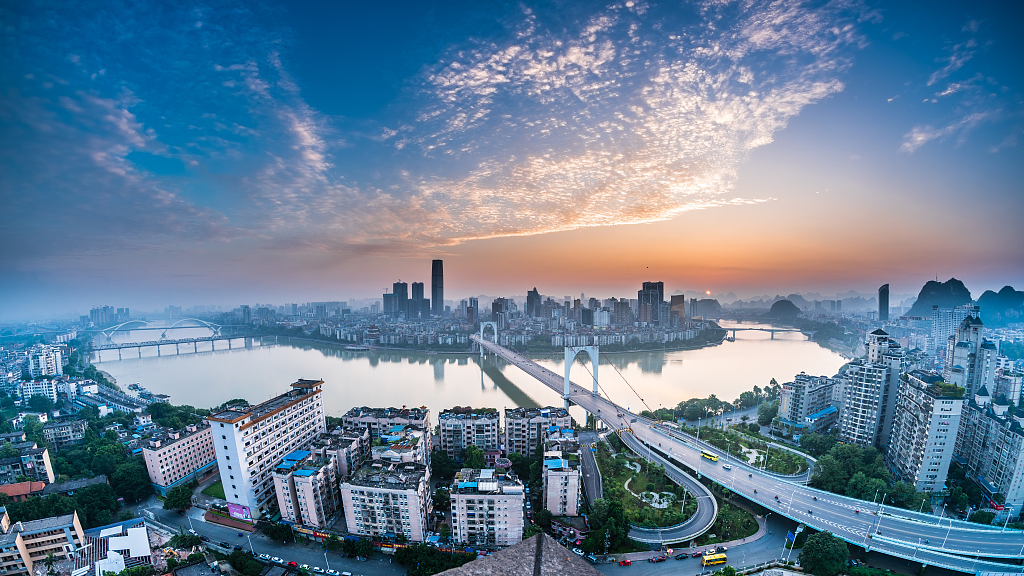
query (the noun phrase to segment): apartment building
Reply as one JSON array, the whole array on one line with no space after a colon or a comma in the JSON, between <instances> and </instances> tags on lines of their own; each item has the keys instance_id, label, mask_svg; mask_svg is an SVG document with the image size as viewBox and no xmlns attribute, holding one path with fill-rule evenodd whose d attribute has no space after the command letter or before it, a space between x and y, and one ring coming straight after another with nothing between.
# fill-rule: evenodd
<instances>
[{"instance_id":1,"label":"apartment building","mask_svg":"<svg viewBox=\"0 0 1024 576\"><path fill-rule=\"evenodd\" d=\"M907 369L907 352L883 330L877 329L866 336L865 343L868 353L866 358L856 360L850 364L842 380L842 399L839 432L840 440L864 446L873 446L885 451L891 433L896 411L900 375Z\"/></svg>"},{"instance_id":2,"label":"apartment building","mask_svg":"<svg viewBox=\"0 0 1024 576\"><path fill-rule=\"evenodd\" d=\"M993 499L998 495L1002 495L1006 509L1004 513L1012 517L1018 516L1024 508L1024 427L1024 415L1012 409L1013 404L1005 397L992 397L983 386L964 406L957 436L954 458L965 470L967 476L976 482L988 498Z\"/></svg>"},{"instance_id":3,"label":"apartment building","mask_svg":"<svg viewBox=\"0 0 1024 576\"><path fill-rule=\"evenodd\" d=\"M52 376L61 375L63 366L61 350L60 347L38 344L29 349L28 354L28 370L33 378L39 378L45 376Z\"/></svg>"},{"instance_id":4,"label":"apartment building","mask_svg":"<svg viewBox=\"0 0 1024 576\"><path fill-rule=\"evenodd\" d=\"M900 376L897 405L897 411L886 457L889 465L897 478L913 485L920 491L940 491L944 489L949 466L954 454L964 401L964 388L944 382L938 373L915 370Z\"/></svg>"},{"instance_id":5,"label":"apartment building","mask_svg":"<svg viewBox=\"0 0 1024 576\"><path fill-rule=\"evenodd\" d=\"M22 397L26 400L34 396L43 396L49 398L52 402L56 403L58 399L58 384L51 380L33 380L31 381L24 381L20 383Z\"/></svg>"},{"instance_id":6,"label":"apartment building","mask_svg":"<svg viewBox=\"0 0 1024 576\"><path fill-rule=\"evenodd\" d=\"M40 448L33 442L23 442L14 445L19 451L18 455L0 459L0 484L16 482L19 476L25 476L32 480L53 483L55 478L47 447Z\"/></svg>"},{"instance_id":7,"label":"apartment building","mask_svg":"<svg viewBox=\"0 0 1024 576\"><path fill-rule=\"evenodd\" d=\"M493 450L501 450L499 413L496 409L484 408L472 410L465 408L456 408L443 411L438 417L440 444L440 450L446 453L454 461L459 462L464 459L464 453L467 447L474 446L484 451Z\"/></svg>"},{"instance_id":8,"label":"apartment building","mask_svg":"<svg viewBox=\"0 0 1024 576\"><path fill-rule=\"evenodd\" d=\"M373 441L378 440L382 432L389 430L394 425L413 425L428 431L432 429L429 410L425 407L415 408L404 407L400 408L386 408L354 407L341 417L343 426L364 429L369 429Z\"/></svg>"},{"instance_id":9,"label":"apartment building","mask_svg":"<svg viewBox=\"0 0 1024 576\"><path fill-rule=\"evenodd\" d=\"M34 573L35 565L45 561L49 553L60 559L68 558L69 553L77 551L83 545L85 536L76 512L66 515L36 520L12 522L6 508L0 508L0 574L7 576L28 576Z\"/></svg>"},{"instance_id":10,"label":"apartment building","mask_svg":"<svg viewBox=\"0 0 1024 576\"><path fill-rule=\"evenodd\" d=\"M84 441L84 436L88 425L85 420L63 420L46 423L42 429L43 437L48 445L59 451L59 450L68 446L79 444Z\"/></svg>"},{"instance_id":11,"label":"apartment building","mask_svg":"<svg viewBox=\"0 0 1024 576\"><path fill-rule=\"evenodd\" d=\"M170 489L181 484L197 479L217 466L217 456L213 439L212 428L207 420L201 423L187 426L180 430L160 429L154 432L143 446L142 451L151 483L158 493L165 496Z\"/></svg>"},{"instance_id":12,"label":"apartment building","mask_svg":"<svg viewBox=\"0 0 1024 576\"><path fill-rule=\"evenodd\" d=\"M503 473L490 469L462 469L455 477L450 487L452 531L452 537L455 542L469 546L504 547L513 545L521 541L524 524L524 505L525 501L524 486L513 473Z\"/></svg>"},{"instance_id":13,"label":"apartment building","mask_svg":"<svg viewBox=\"0 0 1024 576\"><path fill-rule=\"evenodd\" d=\"M279 509L283 520L301 525L318 528L327 528L341 504L336 466L333 456L324 457L316 456L312 451L296 451L285 456L282 461L275 469L273 475Z\"/></svg>"},{"instance_id":14,"label":"apartment building","mask_svg":"<svg viewBox=\"0 0 1024 576\"><path fill-rule=\"evenodd\" d=\"M322 380L300 380L290 385L290 391L257 405L230 407L207 418L211 426L217 462L226 497L234 516L255 519L268 512L275 506L277 501L272 472L286 455L298 450L307 449L319 435L326 431L324 412L322 402Z\"/></svg>"},{"instance_id":15,"label":"apartment building","mask_svg":"<svg viewBox=\"0 0 1024 576\"><path fill-rule=\"evenodd\" d=\"M783 435L793 434L796 439L800 434L809 432L806 419L810 416L819 414L834 404L835 388L842 388L842 382L836 379L825 376L811 376L801 372L790 382L784 383L781 387L779 410L777 418L772 422L773 432ZM818 422L817 418L812 421Z\"/></svg>"},{"instance_id":16,"label":"apartment building","mask_svg":"<svg viewBox=\"0 0 1024 576\"><path fill-rule=\"evenodd\" d=\"M544 507L556 516L578 516L580 510L581 488L581 474L579 464L579 453L570 454L555 450L544 452L543 467L543 499Z\"/></svg>"},{"instance_id":17,"label":"apartment building","mask_svg":"<svg viewBox=\"0 0 1024 576\"><path fill-rule=\"evenodd\" d=\"M527 458L533 457L542 446L546 436L551 428L566 429L571 428L571 417L566 409L550 407L542 408L517 408L505 410L505 448L507 455L516 452Z\"/></svg>"},{"instance_id":18,"label":"apartment building","mask_svg":"<svg viewBox=\"0 0 1024 576\"><path fill-rule=\"evenodd\" d=\"M960 324L953 335L949 336L946 342L946 356L943 368L943 376L946 381L965 388L969 398L983 387L993 391L995 383L998 353L995 343L984 339L984 326L979 316L968 315Z\"/></svg>"},{"instance_id":19,"label":"apartment building","mask_svg":"<svg viewBox=\"0 0 1024 576\"><path fill-rule=\"evenodd\" d=\"M357 470L350 479L342 484L340 490L349 533L367 537L382 536L386 534L404 535L411 542L422 542L426 540L427 524L432 508L428 469L425 465L417 463L394 463L383 461L371 461Z\"/></svg>"}]
</instances>

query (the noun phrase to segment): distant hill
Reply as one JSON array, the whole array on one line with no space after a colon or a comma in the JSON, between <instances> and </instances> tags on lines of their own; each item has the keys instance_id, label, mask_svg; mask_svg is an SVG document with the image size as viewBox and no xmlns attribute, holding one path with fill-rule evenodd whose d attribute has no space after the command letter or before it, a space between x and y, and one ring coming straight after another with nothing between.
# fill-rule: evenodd
<instances>
[{"instance_id":1,"label":"distant hill","mask_svg":"<svg viewBox=\"0 0 1024 576\"><path fill-rule=\"evenodd\" d=\"M767 314L767 316L774 319L787 320L791 320L797 318L801 312L799 308L789 300L781 300L774 303Z\"/></svg>"},{"instance_id":2,"label":"distant hill","mask_svg":"<svg viewBox=\"0 0 1024 576\"><path fill-rule=\"evenodd\" d=\"M1010 323L1024 321L1024 291L1017 291L1010 286L1005 286L997 293L990 290L984 292L978 300L978 305L981 309L982 320L986 327L1003 327Z\"/></svg>"},{"instance_id":3,"label":"distant hill","mask_svg":"<svg viewBox=\"0 0 1024 576\"><path fill-rule=\"evenodd\" d=\"M921 290L915 303L906 315L911 316L931 317L933 305L937 305L941 308L949 308L972 303L971 293L960 280L952 278L945 282L928 281Z\"/></svg>"},{"instance_id":4,"label":"distant hill","mask_svg":"<svg viewBox=\"0 0 1024 576\"><path fill-rule=\"evenodd\" d=\"M703 299L696 302L696 315L706 318L720 318L722 315L722 307L717 299Z\"/></svg>"}]
</instances>

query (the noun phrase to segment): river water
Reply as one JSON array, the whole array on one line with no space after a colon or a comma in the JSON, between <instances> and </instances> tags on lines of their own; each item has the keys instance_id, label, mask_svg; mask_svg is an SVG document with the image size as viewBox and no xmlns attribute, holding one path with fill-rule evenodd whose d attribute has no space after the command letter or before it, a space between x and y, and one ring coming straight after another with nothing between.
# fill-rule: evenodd
<instances>
[{"instance_id":1,"label":"river water","mask_svg":"<svg viewBox=\"0 0 1024 576\"><path fill-rule=\"evenodd\" d=\"M560 395L500 360L489 357L482 362L477 355L452 355L389 351L349 351L339 346L307 342L258 345L246 348L243 339L235 339L229 351L225 341L216 342L217 351L210 351L210 343L201 343L197 354L183 344L177 356L174 346L162 346L158 357L155 347L143 348L141 359L136 349L123 350L120 361L116 351L103 351L93 363L114 377L122 388L136 381L152 392L171 395L171 403L210 407L238 397L256 403L284 392L289 384L300 378L323 379L326 414L338 417L353 406L428 406L435 415L452 405L501 408L561 405ZM602 393L616 403L634 409L670 407L686 399L714 394L729 402L756 385L764 387L773 377L784 383L800 372L832 375L846 362L840 355L816 345L800 333L776 333L774 340L768 332L740 331L735 341L696 350L602 354L598 370ZM159 331L134 331L115 334L114 342L158 340ZM590 364L577 361L572 368L572 380L586 387L591 386ZM209 336L206 328L176 328L167 332L167 338L191 338ZM563 373L563 355L537 361L559 374ZM767 327L759 324L722 322L722 326Z\"/></svg>"}]
</instances>

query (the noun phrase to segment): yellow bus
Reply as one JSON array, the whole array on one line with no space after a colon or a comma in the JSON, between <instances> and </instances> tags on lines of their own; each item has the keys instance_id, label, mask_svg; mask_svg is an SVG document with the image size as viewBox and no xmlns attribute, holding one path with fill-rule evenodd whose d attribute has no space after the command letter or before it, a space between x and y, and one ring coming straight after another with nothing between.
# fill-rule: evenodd
<instances>
[{"instance_id":1,"label":"yellow bus","mask_svg":"<svg viewBox=\"0 0 1024 576\"><path fill-rule=\"evenodd\" d=\"M708 459L712 461L718 461L719 457L715 454L707 451L706 450L702 450L702 457Z\"/></svg>"},{"instance_id":2,"label":"yellow bus","mask_svg":"<svg viewBox=\"0 0 1024 576\"><path fill-rule=\"evenodd\" d=\"M702 565L706 567L707 566L722 564L727 562L727 557L725 553L721 554L717 554L707 555L702 558Z\"/></svg>"}]
</instances>

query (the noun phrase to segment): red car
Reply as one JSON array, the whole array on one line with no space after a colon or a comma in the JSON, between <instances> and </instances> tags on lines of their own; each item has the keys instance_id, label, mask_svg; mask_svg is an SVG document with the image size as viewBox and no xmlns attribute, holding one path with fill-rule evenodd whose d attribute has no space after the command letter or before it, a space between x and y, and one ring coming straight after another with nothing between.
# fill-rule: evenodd
<instances>
[{"instance_id":1,"label":"red car","mask_svg":"<svg viewBox=\"0 0 1024 576\"><path fill-rule=\"evenodd\" d=\"M294 568L298 566L297 562L292 561L288 563L288 565L289 567Z\"/></svg>"},{"instance_id":2,"label":"red car","mask_svg":"<svg viewBox=\"0 0 1024 576\"><path fill-rule=\"evenodd\" d=\"M703 553L701 552L702 551L692 552L691 557L695 558L700 557L701 557Z\"/></svg>"},{"instance_id":3,"label":"red car","mask_svg":"<svg viewBox=\"0 0 1024 576\"><path fill-rule=\"evenodd\" d=\"M667 557L663 556L657 556L659 557L654 557L649 559L649 562L653 563L657 563L666 561Z\"/></svg>"},{"instance_id":4,"label":"red car","mask_svg":"<svg viewBox=\"0 0 1024 576\"><path fill-rule=\"evenodd\" d=\"M631 564L631 560L627 559L624 559L619 562L620 567L621 566L630 566Z\"/></svg>"}]
</instances>

